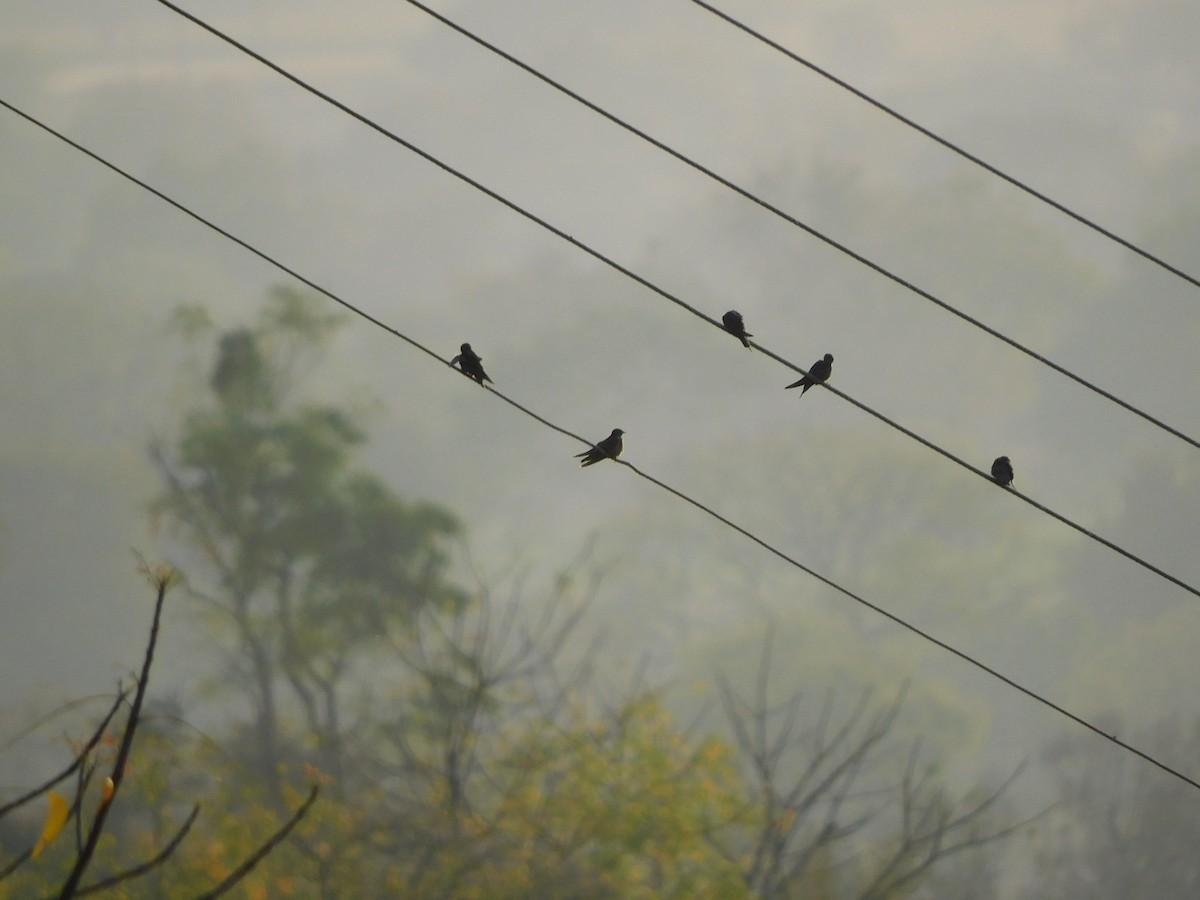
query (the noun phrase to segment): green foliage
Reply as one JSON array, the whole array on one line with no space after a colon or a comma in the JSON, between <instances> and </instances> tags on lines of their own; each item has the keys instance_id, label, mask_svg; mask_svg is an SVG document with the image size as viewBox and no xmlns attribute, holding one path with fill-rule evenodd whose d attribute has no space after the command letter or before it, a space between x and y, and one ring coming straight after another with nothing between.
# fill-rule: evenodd
<instances>
[{"instance_id":1,"label":"green foliage","mask_svg":"<svg viewBox=\"0 0 1200 900\"><path fill-rule=\"evenodd\" d=\"M707 839L710 834L747 813L729 747L716 738L689 739L679 730L655 696L645 695L626 704L615 716L592 718L576 708L565 724L552 731L540 729L522 738L496 765L501 771L519 774L508 791L489 807L472 813L464 823L463 836L488 846L486 867L475 872L462 872L462 848L450 843L439 870L426 881L435 896L439 879L452 878L459 896L739 897L748 895L736 862L725 858Z\"/></svg>"},{"instance_id":2,"label":"green foliage","mask_svg":"<svg viewBox=\"0 0 1200 900\"><path fill-rule=\"evenodd\" d=\"M279 711L282 704L298 703L320 752L317 762L340 775L343 733L338 717L339 695L364 687L353 682L352 663L370 643L396 628L404 629L424 606L452 609L466 604L466 595L447 580L448 543L461 532L456 518L438 506L403 501L377 476L354 467L354 453L366 439L362 424L340 408L291 400L299 362L314 355L339 323L311 298L286 289L273 292L256 325L213 335L196 309L180 313L180 323L190 334L216 342L207 395L186 416L174 447L155 446L152 453L166 486L150 507L156 522L165 522L179 539L203 553L192 580L212 606L227 613L224 619L236 662L225 687L248 694L255 710L254 741L260 750L259 770L272 782L287 739Z\"/></svg>"},{"instance_id":3,"label":"green foliage","mask_svg":"<svg viewBox=\"0 0 1200 900\"><path fill-rule=\"evenodd\" d=\"M726 898L748 896L736 861L726 859L706 840L709 833L747 814L730 748L716 738L689 739L676 727L657 699L648 694L626 704L616 716L590 716L578 706L553 730L541 721L507 734L487 763L509 787L456 808L436 783L404 813L420 826L406 829L392 811L395 798L379 787L366 786L341 800L323 798L294 834L245 878L238 891L249 898L378 896L488 898L544 896ZM116 869L155 853L178 827L181 816L170 797L199 797L203 811L185 843L130 896L191 898L226 876L283 817L273 809L271 793L208 741L167 726L147 737L131 764L126 808L137 810L118 821L104 859ZM297 807L303 793L300 786L314 771L280 769L285 804Z\"/></svg>"}]
</instances>

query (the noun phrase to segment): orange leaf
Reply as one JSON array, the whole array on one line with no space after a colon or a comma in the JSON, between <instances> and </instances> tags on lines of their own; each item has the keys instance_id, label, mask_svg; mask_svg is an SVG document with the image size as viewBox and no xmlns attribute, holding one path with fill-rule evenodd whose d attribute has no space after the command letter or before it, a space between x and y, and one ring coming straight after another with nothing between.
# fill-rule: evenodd
<instances>
[{"instance_id":1,"label":"orange leaf","mask_svg":"<svg viewBox=\"0 0 1200 900\"><path fill-rule=\"evenodd\" d=\"M99 806L102 810L110 802L115 792L115 784L111 776L105 778L102 787L102 794Z\"/></svg>"},{"instance_id":2,"label":"orange leaf","mask_svg":"<svg viewBox=\"0 0 1200 900\"><path fill-rule=\"evenodd\" d=\"M70 812L70 805L65 798L56 792L48 791L49 807L43 830L35 847L32 852L32 857L36 859L44 848L56 837L68 819Z\"/></svg>"}]
</instances>

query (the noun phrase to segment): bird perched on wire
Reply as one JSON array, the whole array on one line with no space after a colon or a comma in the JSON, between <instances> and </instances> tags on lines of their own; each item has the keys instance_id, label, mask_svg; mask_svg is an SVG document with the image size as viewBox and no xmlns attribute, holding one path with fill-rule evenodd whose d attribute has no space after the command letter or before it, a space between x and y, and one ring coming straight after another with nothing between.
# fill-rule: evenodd
<instances>
[{"instance_id":1,"label":"bird perched on wire","mask_svg":"<svg viewBox=\"0 0 1200 900\"><path fill-rule=\"evenodd\" d=\"M994 480L1003 487L1013 489L1014 471L1008 456L1001 456L994 460L991 467L991 474Z\"/></svg>"},{"instance_id":2,"label":"bird perched on wire","mask_svg":"<svg viewBox=\"0 0 1200 900\"><path fill-rule=\"evenodd\" d=\"M722 320L725 330L734 336L740 339L744 347L751 348L748 338L754 336L745 330L744 320L741 314L735 310L730 310L723 314Z\"/></svg>"},{"instance_id":3,"label":"bird perched on wire","mask_svg":"<svg viewBox=\"0 0 1200 900\"><path fill-rule=\"evenodd\" d=\"M451 366L458 364L463 374L475 380L482 386L484 381L493 381L485 372L481 364L481 358L474 353L469 343L463 343L460 348L460 354L451 360Z\"/></svg>"},{"instance_id":4,"label":"bird perched on wire","mask_svg":"<svg viewBox=\"0 0 1200 900\"><path fill-rule=\"evenodd\" d=\"M609 436L594 445L591 449L575 455L577 458L582 457L581 467L586 467L605 459L616 459L621 453L623 449L622 436L625 432L618 428L613 430Z\"/></svg>"},{"instance_id":5,"label":"bird perched on wire","mask_svg":"<svg viewBox=\"0 0 1200 900\"><path fill-rule=\"evenodd\" d=\"M815 384L822 384L830 378L832 365L834 359L833 355L826 353L822 359L814 363L810 368L807 375L792 384L787 385L785 389L797 387L802 387L801 395Z\"/></svg>"}]
</instances>

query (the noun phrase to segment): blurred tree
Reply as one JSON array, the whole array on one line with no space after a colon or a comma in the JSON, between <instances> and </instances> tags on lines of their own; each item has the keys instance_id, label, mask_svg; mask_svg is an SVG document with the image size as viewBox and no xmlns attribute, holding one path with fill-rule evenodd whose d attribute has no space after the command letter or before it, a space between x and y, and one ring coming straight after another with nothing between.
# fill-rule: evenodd
<instances>
[{"instance_id":1,"label":"blurred tree","mask_svg":"<svg viewBox=\"0 0 1200 900\"><path fill-rule=\"evenodd\" d=\"M186 416L177 442L153 441L150 452L166 486L152 504L152 514L201 553L213 587L201 591L193 578L193 593L220 614L232 637L231 667L223 674L224 687L247 694L254 712L251 740L259 775L277 788L276 764L297 751L284 749L286 734L280 707L285 698L301 710L309 739L316 742L318 765L340 785L344 774L343 738L347 727L343 711L364 648L396 624L406 624L426 605L452 609L465 603L465 595L447 581L447 541L460 533L453 515L435 505L403 502L375 475L353 468L352 452L365 438L354 416L330 406L290 400L299 362L321 350L340 319L320 313L314 299L284 288L273 290L256 325L220 334L206 397ZM183 309L177 320L192 338L207 337L213 329L201 309Z\"/></svg>"},{"instance_id":2,"label":"blurred tree","mask_svg":"<svg viewBox=\"0 0 1200 900\"><path fill-rule=\"evenodd\" d=\"M1036 887L1027 890L1025 897L1100 900L1139 897L1169 900L1200 897L1200 859L1196 852L1200 834L1196 792L1145 763L1086 734L1065 739L1051 745L1043 756L1058 779L1058 804L1045 827L1039 829ZM1200 722L1183 732L1175 722L1165 722L1151 733L1133 743L1155 749L1160 758L1186 760L1200 752ZM1105 731L1120 731L1111 721L1105 724Z\"/></svg>"},{"instance_id":3,"label":"blurred tree","mask_svg":"<svg viewBox=\"0 0 1200 900\"><path fill-rule=\"evenodd\" d=\"M996 789L974 791L956 799L940 781L936 761L924 759L919 739L904 751L905 762L899 767L893 733L905 692L872 710L871 690L864 691L850 713L837 723L831 696L807 729L801 723L802 694L798 690L779 703L769 701L772 642L770 629L764 638L755 690L749 700L739 695L722 675L717 676L723 705L734 736L753 811L749 827L727 827L718 838L728 859L740 861L745 882L759 896L771 898L810 896L813 883L836 885L836 896L866 900L907 897L927 882L946 859L996 843L1025 825L998 825L995 812L1016 773Z\"/></svg>"}]
</instances>

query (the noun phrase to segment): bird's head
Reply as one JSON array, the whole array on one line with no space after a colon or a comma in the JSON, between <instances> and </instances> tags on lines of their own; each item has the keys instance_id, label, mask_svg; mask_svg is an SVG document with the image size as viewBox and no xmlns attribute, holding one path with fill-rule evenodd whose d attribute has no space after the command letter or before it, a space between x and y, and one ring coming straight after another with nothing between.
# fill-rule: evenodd
<instances>
[{"instance_id":1,"label":"bird's head","mask_svg":"<svg viewBox=\"0 0 1200 900\"><path fill-rule=\"evenodd\" d=\"M613 430L611 436L616 437L621 437L625 432L621 429L618 428Z\"/></svg>"},{"instance_id":2,"label":"bird's head","mask_svg":"<svg viewBox=\"0 0 1200 900\"><path fill-rule=\"evenodd\" d=\"M823 358L824 362L831 363L835 360L832 354L826 353Z\"/></svg>"},{"instance_id":3,"label":"bird's head","mask_svg":"<svg viewBox=\"0 0 1200 900\"><path fill-rule=\"evenodd\" d=\"M464 353L472 353L471 347L469 343L463 343L460 347L460 351Z\"/></svg>"}]
</instances>

